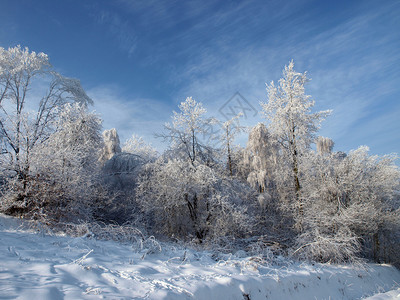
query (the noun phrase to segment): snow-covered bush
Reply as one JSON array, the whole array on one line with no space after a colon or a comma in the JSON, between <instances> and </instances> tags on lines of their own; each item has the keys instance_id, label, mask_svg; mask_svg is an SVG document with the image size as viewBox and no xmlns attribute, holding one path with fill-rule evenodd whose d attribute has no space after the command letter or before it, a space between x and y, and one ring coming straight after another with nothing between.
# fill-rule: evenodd
<instances>
[{"instance_id":1,"label":"snow-covered bush","mask_svg":"<svg viewBox=\"0 0 400 300\"><path fill-rule=\"evenodd\" d=\"M291 254L293 257L327 263L339 263L348 262L353 263L359 261L358 257L361 245L360 244L360 239L345 226L342 226L336 230L331 228L315 227L305 231L296 238L296 243Z\"/></svg>"},{"instance_id":2,"label":"snow-covered bush","mask_svg":"<svg viewBox=\"0 0 400 300\"><path fill-rule=\"evenodd\" d=\"M303 233L297 237L298 255L324 261L329 260L336 261L353 259L364 246L363 252L375 252L374 256L378 256L379 248L379 241L383 236L383 232L387 232L386 228L393 227L400 218L393 213L399 206L399 199L398 195L400 178L399 168L394 164L396 157L390 155L381 157L368 155L368 147L361 147L345 156L327 153L317 154L311 151L307 157L308 164L304 176L302 194L304 205L304 212ZM372 242L366 243L367 239Z\"/></svg>"},{"instance_id":3,"label":"snow-covered bush","mask_svg":"<svg viewBox=\"0 0 400 300\"><path fill-rule=\"evenodd\" d=\"M78 104L66 104L59 114L59 118L54 122L55 132L49 136L47 140L33 148L30 154L30 167L27 179L24 183L14 179L9 186L8 197L15 199L24 189L25 193L23 201L10 201L9 206L6 211L14 210L19 208L25 210L30 216L56 220L70 220L78 217L82 219L89 218L93 205L101 194L98 188L98 177L100 169L98 161L98 155L103 143L100 135L101 121L97 115L88 112L86 107Z\"/></svg>"},{"instance_id":4,"label":"snow-covered bush","mask_svg":"<svg viewBox=\"0 0 400 300\"><path fill-rule=\"evenodd\" d=\"M220 177L216 171L206 165L200 164L193 165L190 161L185 161L174 159L164 161L160 159L154 163L147 165L140 181L138 192L138 199L152 226L154 231L187 240L195 238L202 242L219 236L232 235L242 236L248 229L249 224L247 220L245 202L249 201L248 190L241 190L242 186L234 184Z\"/></svg>"},{"instance_id":5,"label":"snow-covered bush","mask_svg":"<svg viewBox=\"0 0 400 300\"><path fill-rule=\"evenodd\" d=\"M139 156L144 162L148 162L153 161L158 157L158 154L156 150L150 145L145 142L143 138L136 135L132 135L132 137L127 140L123 146L122 151L124 152L133 154Z\"/></svg>"}]
</instances>

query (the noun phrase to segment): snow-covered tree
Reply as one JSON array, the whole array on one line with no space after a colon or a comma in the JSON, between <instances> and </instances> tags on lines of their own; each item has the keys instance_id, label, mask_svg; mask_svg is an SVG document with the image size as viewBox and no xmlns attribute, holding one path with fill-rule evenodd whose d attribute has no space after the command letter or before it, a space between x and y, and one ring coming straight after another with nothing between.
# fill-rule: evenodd
<instances>
[{"instance_id":1,"label":"snow-covered tree","mask_svg":"<svg viewBox=\"0 0 400 300\"><path fill-rule=\"evenodd\" d=\"M328 154L332 153L333 145L334 147L334 142L330 139L326 137L319 136L316 142L316 144L317 152L322 155L324 154Z\"/></svg>"},{"instance_id":2,"label":"snow-covered tree","mask_svg":"<svg viewBox=\"0 0 400 300\"><path fill-rule=\"evenodd\" d=\"M57 118L60 110L66 103L75 102L86 105L92 102L80 85L78 80L63 77L52 69L47 55L43 53L30 52L27 48L23 49L18 46L7 50L0 47L0 136L2 140L1 168L2 174L7 173L7 177L16 177L21 184L21 191L18 198L22 200L25 195L25 191L30 174L30 165L31 153L35 146L45 141L55 131L54 122ZM33 87L39 87L39 83L49 82L41 96L34 94Z\"/></svg>"},{"instance_id":3,"label":"snow-covered tree","mask_svg":"<svg viewBox=\"0 0 400 300\"><path fill-rule=\"evenodd\" d=\"M251 129L246 147L243 151L240 167L242 179L243 177L257 193L258 208L254 213L258 221L258 230L259 234L266 234L271 240L271 236L286 236L286 239L291 231L292 220L291 213L287 216L283 213L282 206L282 202L287 203L286 199L293 195L287 192L288 173L280 151L279 145L263 123L259 123Z\"/></svg>"},{"instance_id":4,"label":"snow-covered tree","mask_svg":"<svg viewBox=\"0 0 400 300\"><path fill-rule=\"evenodd\" d=\"M146 162L152 161L156 159L158 155L157 151L149 144L145 142L143 138L133 134L132 137L127 140L124 144L122 150L124 152L134 154L139 156L140 157Z\"/></svg>"},{"instance_id":5,"label":"snow-covered tree","mask_svg":"<svg viewBox=\"0 0 400 300\"><path fill-rule=\"evenodd\" d=\"M108 160L110 159L116 154L121 152L120 141L117 131L115 128L111 128L113 129L105 130L103 133L104 148L103 149L100 157L100 161L104 163Z\"/></svg>"},{"instance_id":6,"label":"snow-covered tree","mask_svg":"<svg viewBox=\"0 0 400 300\"><path fill-rule=\"evenodd\" d=\"M305 231L297 237L298 255L324 261L340 261L353 259L361 249L361 242L373 241L368 247L379 253L379 239L387 227L396 227L400 220L398 216L394 217L400 204L398 195L400 180L400 170L395 164L396 156L388 155L381 157L368 155L368 147L363 146L345 156L335 154L317 155L311 152L307 158L308 164L303 182L302 196L305 203L303 226Z\"/></svg>"},{"instance_id":7,"label":"snow-covered tree","mask_svg":"<svg viewBox=\"0 0 400 300\"><path fill-rule=\"evenodd\" d=\"M93 207L94 201L100 197L97 187L100 166L98 160L101 149L103 145L100 132L101 126L101 120L97 115L88 112L84 105L76 103L74 104L66 104L59 113L59 118L52 123L56 131L44 141L33 148L31 152L30 171L30 179L26 184L26 195L23 202L14 201L9 197L8 210L18 207L37 216L48 218L69 220L75 217L85 218L89 217L88 213Z\"/></svg>"},{"instance_id":8,"label":"snow-covered tree","mask_svg":"<svg viewBox=\"0 0 400 300\"><path fill-rule=\"evenodd\" d=\"M286 158L290 165L290 170L291 184L296 201L298 220L298 227L301 228L301 220L303 213L303 205L301 195L300 163L301 155L309 149L311 144L315 139L315 134L319 128L320 123L331 111L325 111L314 113L311 110L314 105L314 102L309 95L306 95L304 86L309 80L306 73L299 73L294 70L294 64L292 60L283 70L283 76L279 81L279 85L275 86L273 80L267 87L269 101L265 103L260 103L262 107L264 116L269 120L268 129L280 145Z\"/></svg>"},{"instance_id":9,"label":"snow-covered tree","mask_svg":"<svg viewBox=\"0 0 400 300\"><path fill-rule=\"evenodd\" d=\"M156 161L145 166L140 180L138 192L138 200L146 213L150 218L152 224L156 224L156 231L186 239L192 236L201 242L221 236L228 235L238 235L248 223L245 216L246 209L243 204L252 192L239 182L235 185L225 177L225 171L218 167L212 149L202 142L202 134L207 134L208 126L214 121L204 117L206 111L202 104L189 97L179 105L180 113L174 112L172 124L166 124L167 133L163 137L169 139L172 148ZM230 143L233 132L230 127L228 136Z\"/></svg>"},{"instance_id":10,"label":"snow-covered tree","mask_svg":"<svg viewBox=\"0 0 400 300\"><path fill-rule=\"evenodd\" d=\"M187 240L194 237L200 242L228 235L239 236L244 234L249 225L248 217L246 215L246 207L244 203L249 202L247 198L252 195L248 188L237 182L233 185L230 180L226 180L215 170L204 164L193 165L189 160L171 159L165 161L161 158L154 163L146 165L139 185L138 198L154 231Z\"/></svg>"},{"instance_id":11,"label":"snow-covered tree","mask_svg":"<svg viewBox=\"0 0 400 300\"><path fill-rule=\"evenodd\" d=\"M251 186L261 193L269 193L268 189L272 187L273 174L272 173L277 164L277 149L272 138L264 124L260 123L251 129L246 147L244 153L244 159L243 163L249 168L247 179Z\"/></svg>"},{"instance_id":12,"label":"snow-covered tree","mask_svg":"<svg viewBox=\"0 0 400 300\"><path fill-rule=\"evenodd\" d=\"M239 113L239 114L226 121L221 124L222 134L221 132L220 140L222 144L222 150L225 154L227 159L227 168L229 172L230 176L233 176L234 171L234 152L233 154L234 148L234 143L233 145L234 140L238 134L244 131L244 128L240 126L239 120L243 113Z\"/></svg>"},{"instance_id":13,"label":"snow-covered tree","mask_svg":"<svg viewBox=\"0 0 400 300\"><path fill-rule=\"evenodd\" d=\"M196 161L205 162L212 160L211 149L201 141L202 134L207 134L207 130L213 120L205 117L206 111L201 102L196 101L191 97L189 97L179 105L180 112L173 112L172 120L172 124L168 123L165 126L167 133L159 136L170 141L171 147L175 153L179 153L183 158L189 160L194 165Z\"/></svg>"}]
</instances>

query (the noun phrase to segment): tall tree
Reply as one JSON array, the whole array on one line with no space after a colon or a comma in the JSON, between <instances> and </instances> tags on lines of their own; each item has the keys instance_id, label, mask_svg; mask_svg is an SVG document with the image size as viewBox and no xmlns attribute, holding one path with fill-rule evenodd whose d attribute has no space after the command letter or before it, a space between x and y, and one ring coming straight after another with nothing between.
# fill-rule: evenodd
<instances>
[{"instance_id":1,"label":"tall tree","mask_svg":"<svg viewBox=\"0 0 400 300\"><path fill-rule=\"evenodd\" d=\"M202 135L208 134L208 129L214 120L205 117L206 111L201 102L196 101L191 97L189 97L179 105L180 112L173 112L172 120L172 124L168 123L164 126L168 133L159 136L170 141L172 149L180 154L187 159L194 165L196 161L202 162L206 162L213 158L210 157L211 148L204 144L201 140Z\"/></svg>"},{"instance_id":2,"label":"tall tree","mask_svg":"<svg viewBox=\"0 0 400 300\"><path fill-rule=\"evenodd\" d=\"M29 174L30 164L30 154L35 145L44 141L54 132L54 122L57 118L60 109L68 102L76 102L86 105L93 102L83 90L78 80L63 77L52 69L47 55L43 53L30 52L28 48L17 47L6 49L0 47L0 135L3 145L2 154L0 158L2 162L3 172L14 173L22 184L23 190L25 190ZM50 82L41 96L35 95L32 91L40 79L44 82ZM19 196L23 197L23 193Z\"/></svg>"},{"instance_id":3,"label":"tall tree","mask_svg":"<svg viewBox=\"0 0 400 300\"><path fill-rule=\"evenodd\" d=\"M60 112L59 117L55 123L56 130L47 140L35 146L32 150L30 169L31 178L28 183L28 193L26 200L27 206L25 210L29 212L34 211L38 214L45 214L55 219L70 219L78 216L82 219L91 217L89 212L94 209L93 203L101 197L98 187L100 166L99 158L103 143L101 136L101 120L96 114L88 112L86 106L76 104L66 104Z\"/></svg>"},{"instance_id":4,"label":"tall tree","mask_svg":"<svg viewBox=\"0 0 400 300\"><path fill-rule=\"evenodd\" d=\"M330 111L325 111L314 113L311 112L314 102L310 96L305 94L305 85L309 80L306 73L299 73L294 70L294 62L292 61L283 69L283 76L279 81L279 85L275 86L273 80L267 87L269 101L261 104L264 116L270 121L268 128L280 145L287 159L290 163L292 183L297 206L298 220L297 224L301 229L301 221L303 214L303 203L301 198L300 159L303 152L310 148L310 144L315 140L315 134L319 128L320 123L326 116L330 114Z\"/></svg>"},{"instance_id":5,"label":"tall tree","mask_svg":"<svg viewBox=\"0 0 400 300\"><path fill-rule=\"evenodd\" d=\"M240 127L239 119L243 114L241 111L239 114L224 122L221 122L221 126L222 132L220 138L222 145L222 152L226 153L227 161L227 168L231 177L233 175L234 164L233 159L233 143L236 136L240 133L244 131L244 127Z\"/></svg>"}]
</instances>

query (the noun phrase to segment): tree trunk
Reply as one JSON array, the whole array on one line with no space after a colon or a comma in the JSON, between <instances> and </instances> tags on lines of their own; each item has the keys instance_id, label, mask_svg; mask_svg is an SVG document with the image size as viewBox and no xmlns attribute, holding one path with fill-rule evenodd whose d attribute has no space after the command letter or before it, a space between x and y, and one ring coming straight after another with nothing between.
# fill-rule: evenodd
<instances>
[{"instance_id":1,"label":"tree trunk","mask_svg":"<svg viewBox=\"0 0 400 300\"><path fill-rule=\"evenodd\" d=\"M379 263L380 261L379 257L381 256L379 254L380 250L380 246L379 237L378 233L374 233L373 236L373 258L375 262Z\"/></svg>"},{"instance_id":2,"label":"tree trunk","mask_svg":"<svg viewBox=\"0 0 400 300\"><path fill-rule=\"evenodd\" d=\"M296 144L296 138L294 132L294 128L292 128L293 132L291 134L290 141L289 143L292 156L292 164L293 176L295 191L295 195L297 206L297 208L298 218L296 226L298 230L302 231L302 226L304 213L304 209L303 204L300 193L301 192L301 188L299 176L298 158L298 154Z\"/></svg>"},{"instance_id":3,"label":"tree trunk","mask_svg":"<svg viewBox=\"0 0 400 300\"><path fill-rule=\"evenodd\" d=\"M228 157L228 166L231 178L233 175L232 164L231 153L229 141L227 145Z\"/></svg>"},{"instance_id":4,"label":"tree trunk","mask_svg":"<svg viewBox=\"0 0 400 300\"><path fill-rule=\"evenodd\" d=\"M185 194L185 200L187 204L189 211L190 217L193 223L193 227L195 232L196 237L199 239L199 243L201 243L204 238L204 229L201 229L201 227L199 224L198 215L197 213L198 201L196 193L193 198L193 205L189 199L189 198L188 194Z\"/></svg>"}]
</instances>

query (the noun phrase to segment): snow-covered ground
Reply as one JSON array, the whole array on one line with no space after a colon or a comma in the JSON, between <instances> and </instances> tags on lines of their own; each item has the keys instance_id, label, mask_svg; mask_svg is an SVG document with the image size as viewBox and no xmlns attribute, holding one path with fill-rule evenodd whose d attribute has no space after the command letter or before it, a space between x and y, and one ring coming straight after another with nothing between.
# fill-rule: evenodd
<instances>
[{"instance_id":1,"label":"snow-covered ground","mask_svg":"<svg viewBox=\"0 0 400 300\"><path fill-rule=\"evenodd\" d=\"M354 268L347 266L317 265L293 263L278 260L269 265L257 263L255 259L226 255L218 257L209 252L198 252L171 245L162 245L163 251L159 253L146 254L146 250L140 251L135 250L129 245L123 245L110 241L100 241L86 237L78 238L63 236L51 236L19 229L21 221L0 215L0 299L144 299L281 299L400 299L400 272L391 266L370 264L363 268Z\"/></svg>"}]
</instances>

